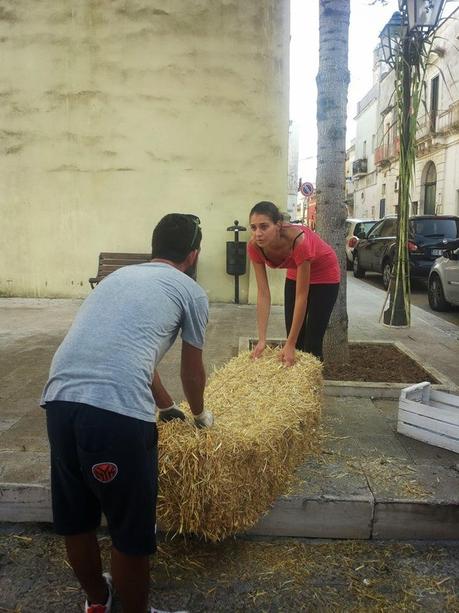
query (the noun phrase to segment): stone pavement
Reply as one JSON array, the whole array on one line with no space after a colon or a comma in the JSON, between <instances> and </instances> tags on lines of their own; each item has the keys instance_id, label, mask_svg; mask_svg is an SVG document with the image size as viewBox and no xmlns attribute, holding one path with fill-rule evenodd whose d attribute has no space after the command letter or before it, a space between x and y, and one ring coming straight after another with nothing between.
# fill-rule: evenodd
<instances>
[{"instance_id":1,"label":"stone pavement","mask_svg":"<svg viewBox=\"0 0 459 613\"><path fill-rule=\"evenodd\" d=\"M459 538L459 455L396 434L397 400L374 397L325 396L324 427L327 433L322 455L310 459L299 469L292 490L277 500L272 509L252 530L252 534L336 538ZM48 454L43 411L37 407L52 356L81 303L77 300L12 299L0 299L0 521L50 521ZM377 323L385 294L348 275L349 336L351 340L400 340L424 364L434 367L459 386L458 348L459 327L416 307L412 307L412 327L396 331ZM255 335L255 307L251 305L212 304L205 356L208 373L238 353L240 338ZM163 380L178 401L183 397L178 377L179 345L166 354L160 369ZM270 338L284 335L282 307L273 307L270 324Z\"/></svg>"}]
</instances>

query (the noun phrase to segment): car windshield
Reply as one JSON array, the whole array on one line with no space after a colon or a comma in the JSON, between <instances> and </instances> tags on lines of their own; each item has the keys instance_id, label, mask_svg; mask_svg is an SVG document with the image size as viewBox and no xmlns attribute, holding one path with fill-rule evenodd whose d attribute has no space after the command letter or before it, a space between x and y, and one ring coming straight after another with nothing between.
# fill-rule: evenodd
<instances>
[{"instance_id":1,"label":"car windshield","mask_svg":"<svg viewBox=\"0 0 459 613\"><path fill-rule=\"evenodd\" d=\"M451 219L433 218L431 219L427 219L411 220L410 224L411 228L411 232L415 235L427 238L445 238L454 239L459 237L459 220Z\"/></svg>"}]
</instances>

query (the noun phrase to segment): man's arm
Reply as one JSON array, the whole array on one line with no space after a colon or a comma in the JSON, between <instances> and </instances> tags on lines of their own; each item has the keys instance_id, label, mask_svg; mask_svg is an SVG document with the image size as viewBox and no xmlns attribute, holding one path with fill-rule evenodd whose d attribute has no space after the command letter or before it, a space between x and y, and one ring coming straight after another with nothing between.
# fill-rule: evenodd
<instances>
[{"instance_id":1,"label":"man's arm","mask_svg":"<svg viewBox=\"0 0 459 613\"><path fill-rule=\"evenodd\" d=\"M172 398L166 389L163 385L158 372L155 369L153 376L151 387L152 393L156 404L159 409L163 409L171 407L174 403Z\"/></svg>"},{"instance_id":2,"label":"man's arm","mask_svg":"<svg viewBox=\"0 0 459 613\"><path fill-rule=\"evenodd\" d=\"M164 422L165 422L175 419L185 420L185 415L179 408L163 385L158 372L155 369L152 380L151 387L154 400L158 410L159 419Z\"/></svg>"},{"instance_id":3,"label":"man's arm","mask_svg":"<svg viewBox=\"0 0 459 613\"><path fill-rule=\"evenodd\" d=\"M200 415L204 409L204 403L203 398L206 381L206 376L202 356L202 350L195 347L182 340L181 365L181 378L183 389L191 410L194 416Z\"/></svg>"}]
</instances>

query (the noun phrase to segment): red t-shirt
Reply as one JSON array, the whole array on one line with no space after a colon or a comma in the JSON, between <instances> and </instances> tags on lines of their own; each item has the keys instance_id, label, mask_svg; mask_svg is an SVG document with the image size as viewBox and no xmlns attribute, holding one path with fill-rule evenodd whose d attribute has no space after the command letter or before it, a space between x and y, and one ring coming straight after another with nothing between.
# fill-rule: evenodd
<instances>
[{"instance_id":1,"label":"red t-shirt","mask_svg":"<svg viewBox=\"0 0 459 613\"><path fill-rule=\"evenodd\" d=\"M251 261L262 263L272 268L286 268L287 272L286 277L296 281L297 271L297 267L305 261L311 261L311 267L310 284L328 284L339 283L340 279L340 270L338 260L335 252L331 246L321 239L319 235L306 226L295 225L298 229L298 234L303 233L303 238L298 238L295 243L293 249L283 262L277 265L267 259L259 247L251 241L248 244L248 254Z\"/></svg>"}]
</instances>

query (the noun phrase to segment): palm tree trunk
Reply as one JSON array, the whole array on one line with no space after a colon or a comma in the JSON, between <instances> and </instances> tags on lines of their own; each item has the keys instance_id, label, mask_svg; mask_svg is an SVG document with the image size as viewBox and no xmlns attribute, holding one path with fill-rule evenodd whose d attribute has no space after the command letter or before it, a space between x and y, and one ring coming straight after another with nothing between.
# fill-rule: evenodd
<instances>
[{"instance_id":1,"label":"palm tree trunk","mask_svg":"<svg viewBox=\"0 0 459 613\"><path fill-rule=\"evenodd\" d=\"M319 0L320 16L320 42L319 71L317 77L318 96L317 103L318 151L316 188L317 194L317 230L321 237L334 248L339 258L342 276L339 295L331 318L324 345L324 357L332 356L335 361L346 362L349 356L348 339L348 320L346 304L345 222L347 214L345 203L345 152L347 92L350 78L348 67L348 37L350 14L350 0Z\"/></svg>"}]
</instances>

